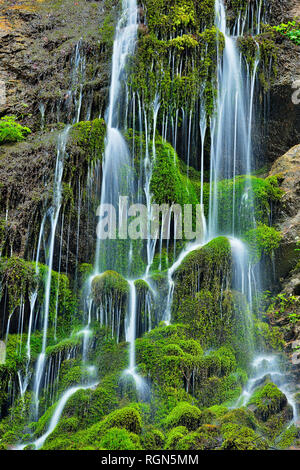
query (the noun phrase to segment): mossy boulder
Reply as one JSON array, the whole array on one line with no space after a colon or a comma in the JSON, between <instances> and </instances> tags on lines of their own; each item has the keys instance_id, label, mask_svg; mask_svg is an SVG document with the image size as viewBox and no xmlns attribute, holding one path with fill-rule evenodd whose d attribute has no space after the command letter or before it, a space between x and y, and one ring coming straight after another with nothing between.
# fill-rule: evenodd
<instances>
[{"instance_id":1,"label":"mossy boulder","mask_svg":"<svg viewBox=\"0 0 300 470\"><path fill-rule=\"evenodd\" d=\"M148 426L143 432L141 439L143 447L146 450L160 450L164 448L165 437L162 431L152 426Z\"/></svg>"},{"instance_id":2,"label":"mossy boulder","mask_svg":"<svg viewBox=\"0 0 300 470\"><path fill-rule=\"evenodd\" d=\"M109 445L114 450L118 450L118 446L122 450L132 450L135 448L140 449L140 443L137 435L141 433L141 429L142 423L140 413L135 409L131 407L124 407L124 408L113 411L101 421L85 429L69 435L67 440L60 436L50 435L45 442L43 449L71 450L80 449L85 449L89 447L96 450L107 449ZM126 432L117 432L122 430Z\"/></svg>"},{"instance_id":3,"label":"mossy boulder","mask_svg":"<svg viewBox=\"0 0 300 470\"><path fill-rule=\"evenodd\" d=\"M164 449L167 450L173 450L177 448L177 445L180 440L186 435L187 435L189 431L188 430L185 426L179 426L174 428L169 431Z\"/></svg>"},{"instance_id":4,"label":"mossy boulder","mask_svg":"<svg viewBox=\"0 0 300 470\"><path fill-rule=\"evenodd\" d=\"M202 421L202 414L200 410L196 406L192 406L189 402L182 402L175 407L167 417L164 424L168 428L172 428L182 426L186 427L189 431L197 429L201 425Z\"/></svg>"},{"instance_id":5,"label":"mossy boulder","mask_svg":"<svg viewBox=\"0 0 300 470\"><path fill-rule=\"evenodd\" d=\"M220 444L221 440L220 435L220 431L217 426L207 424L202 426L195 432L193 432L186 435L179 440L176 445L176 450L210 450L218 448Z\"/></svg>"},{"instance_id":6,"label":"mossy boulder","mask_svg":"<svg viewBox=\"0 0 300 470\"><path fill-rule=\"evenodd\" d=\"M286 396L278 388L274 383L270 382L263 386L258 388L254 393L249 401L248 408L253 411L253 412L258 419L264 422L268 420L272 415L275 415L283 410L288 408L288 412L287 417L293 418L293 413L288 404Z\"/></svg>"},{"instance_id":7,"label":"mossy boulder","mask_svg":"<svg viewBox=\"0 0 300 470\"><path fill-rule=\"evenodd\" d=\"M113 427L106 432L100 441L100 449L107 450L113 450L117 451L124 450L140 450L142 449L139 438L136 434L132 433L125 429L121 429L117 427Z\"/></svg>"},{"instance_id":8,"label":"mossy boulder","mask_svg":"<svg viewBox=\"0 0 300 470\"><path fill-rule=\"evenodd\" d=\"M243 408L238 408L240 409L235 409L225 412L219 419L221 425L234 424L244 427L250 428L255 430L257 428L257 424L254 413L250 410Z\"/></svg>"},{"instance_id":9,"label":"mossy boulder","mask_svg":"<svg viewBox=\"0 0 300 470\"><path fill-rule=\"evenodd\" d=\"M178 297L182 298L194 295L202 289L206 289L212 292L218 291L222 286L224 291L230 284L230 270L232 261L231 254L231 249L229 241L226 237L219 237L211 241L201 248L191 252L187 255L174 273L174 277L176 284L176 290Z\"/></svg>"},{"instance_id":10,"label":"mossy boulder","mask_svg":"<svg viewBox=\"0 0 300 470\"><path fill-rule=\"evenodd\" d=\"M221 448L224 450L267 450L269 447L269 443L252 429L248 427L235 424L227 424L222 427L223 442Z\"/></svg>"},{"instance_id":11,"label":"mossy boulder","mask_svg":"<svg viewBox=\"0 0 300 470\"><path fill-rule=\"evenodd\" d=\"M105 273L95 276L92 281L92 298L96 304L100 304L102 301L104 296L112 294L119 298L119 297L123 298L129 294L129 286L127 282L119 273L112 271L106 271Z\"/></svg>"}]
</instances>

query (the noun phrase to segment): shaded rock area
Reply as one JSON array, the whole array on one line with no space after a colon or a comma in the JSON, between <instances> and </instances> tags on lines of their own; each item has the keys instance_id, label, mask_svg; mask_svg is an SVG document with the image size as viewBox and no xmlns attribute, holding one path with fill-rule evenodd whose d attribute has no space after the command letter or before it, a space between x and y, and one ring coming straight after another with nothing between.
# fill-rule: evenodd
<instances>
[{"instance_id":1,"label":"shaded rock area","mask_svg":"<svg viewBox=\"0 0 300 470\"><path fill-rule=\"evenodd\" d=\"M270 175L280 175L281 187L284 191L282 199L274 215L274 221L277 229L281 230L282 236L282 240L280 246L275 255L275 268L277 276L280 281L280 292L274 307L270 313L270 321L272 325L279 326L284 335L285 343L285 349L289 356L295 383L299 383L300 375L300 370L297 350L299 346L300 338L300 327L299 323L300 305L300 253L299 249L300 243L300 145L296 145L286 153L275 161L270 171Z\"/></svg>"},{"instance_id":2,"label":"shaded rock area","mask_svg":"<svg viewBox=\"0 0 300 470\"><path fill-rule=\"evenodd\" d=\"M275 215L275 221L278 229L282 232L283 238L277 258L276 268L279 276L285 278L297 263L297 256L295 256L296 245L300 240L300 145L296 145L285 154L276 160L270 171L270 175L280 175L281 181L281 189L285 192Z\"/></svg>"},{"instance_id":3,"label":"shaded rock area","mask_svg":"<svg viewBox=\"0 0 300 470\"><path fill-rule=\"evenodd\" d=\"M100 33L100 28L107 13L108 3L111 3L111 11L114 16L114 2L88 2L81 0L76 2L68 1L29 2L1 0L3 20L0 26L1 41L0 48L0 80L5 81L7 99L5 104L0 107L0 115L11 114L17 114L23 116L23 123L35 130L39 129L41 121L40 104L44 103L46 123L64 121L69 110L66 102L66 94L68 89L72 55L77 43L82 40L85 53L88 58L89 68L84 86L85 93L89 95L93 91L93 99L92 114L101 112L105 106L108 89L110 70L111 46L103 38ZM61 111L58 117L57 113L60 108L66 108ZM86 112L83 105L82 114Z\"/></svg>"},{"instance_id":4,"label":"shaded rock area","mask_svg":"<svg viewBox=\"0 0 300 470\"><path fill-rule=\"evenodd\" d=\"M0 106L0 117L7 115L16 115L21 124L29 127L32 131L25 142L1 146L0 153L0 223L5 226L5 233L0 234L0 243L3 255L15 254L32 259L37 242L43 215L51 201L55 163L57 152L57 136L66 123L70 123L78 97L78 88L74 95L73 72L76 48L80 46L80 53L86 66L78 79L81 83L82 102L79 120L86 121L104 114L107 104L110 75L114 23L118 13L118 1L93 2L82 0L76 2L68 1L19 1L1 0L0 35L0 82L5 85L6 99ZM78 206L83 206L82 199L86 183L86 161L90 154L87 148L86 160L77 158L75 152L63 177L68 198L65 197L63 238L65 245L62 250L62 269L74 268L78 252L87 260L94 249L95 238L94 229L94 220L83 220L82 225L84 236L78 242ZM54 260L54 267L58 269L58 260ZM83 218L88 214L82 207ZM96 157L101 159L100 149ZM59 227L57 233L59 238L61 231Z\"/></svg>"}]
</instances>

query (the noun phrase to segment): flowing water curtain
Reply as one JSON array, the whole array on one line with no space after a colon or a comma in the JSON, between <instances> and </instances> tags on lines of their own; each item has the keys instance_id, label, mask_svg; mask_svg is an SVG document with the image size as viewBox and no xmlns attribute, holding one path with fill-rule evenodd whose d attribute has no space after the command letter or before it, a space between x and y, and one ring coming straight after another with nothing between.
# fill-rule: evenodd
<instances>
[{"instance_id":1,"label":"flowing water curtain","mask_svg":"<svg viewBox=\"0 0 300 470\"><path fill-rule=\"evenodd\" d=\"M138 12L136 2L132 0L124 1L121 16L117 24L113 49L111 82L109 96L109 103L106 113L107 132L102 170L101 196L100 201L101 206L110 205L118 212L119 208L119 196L127 196L131 201L135 190L133 162L125 140L123 134L126 126L125 122L128 108L126 89L126 69L128 57L133 54L135 48L138 24L137 20ZM95 262L95 274L111 269L118 271L125 275L129 275L128 257L131 247L131 242L126 239L116 241L117 233L113 239L102 240L98 234ZM102 218L105 214L100 214L100 229ZM105 227L101 230L105 232Z\"/></svg>"},{"instance_id":2,"label":"flowing water curtain","mask_svg":"<svg viewBox=\"0 0 300 470\"><path fill-rule=\"evenodd\" d=\"M55 244L63 199L62 190L62 182L66 152L66 148L71 125L79 121L81 111L83 91L83 83L85 75L85 68L86 64L82 40L80 40L75 49L74 55L71 59L71 67L70 88L67 101L68 109L67 116L68 122L63 131L59 134L57 142L57 152L54 179L53 188L53 200L44 217L41 226L36 257L36 272L39 273L39 262L42 254L41 249L43 246L43 254L46 265L48 269L45 281L45 287L43 307L43 337L41 350L37 361L33 388L35 401L34 414L37 419L39 412L39 403L41 388L44 381L44 377L46 361L46 353L51 295L52 272L55 250ZM61 248L59 255L61 258Z\"/></svg>"}]
</instances>

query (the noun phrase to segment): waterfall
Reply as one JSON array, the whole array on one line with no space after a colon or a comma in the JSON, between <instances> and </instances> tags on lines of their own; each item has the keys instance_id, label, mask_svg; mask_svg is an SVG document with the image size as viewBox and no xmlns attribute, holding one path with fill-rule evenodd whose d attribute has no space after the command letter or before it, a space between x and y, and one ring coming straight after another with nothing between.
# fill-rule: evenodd
<instances>
[{"instance_id":1,"label":"waterfall","mask_svg":"<svg viewBox=\"0 0 300 470\"><path fill-rule=\"evenodd\" d=\"M126 341L130 343L129 356L129 367L128 372L133 375L135 374L136 363L135 352L135 348L134 344L136 335L136 319L137 307L136 290L135 286L134 281L129 281L130 290L129 309L129 314L126 320Z\"/></svg>"},{"instance_id":2,"label":"waterfall","mask_svg":"<svg viewBox=\"0 0 300 470\"><path fill-rule=\"evenodd\" d=\"M56 162L53 189L53 197L52 204L49 208L42 222L41 227L37 252L36 263L39 261L41 240L44 235L45 223L47 217L50 223L50 235L47 241L46 254L47 276L45 284L45 288L43 312L43 333L42 348L37 361L34 385L35 409L35 417L38 418L40 388L42 383L46 358L46 352L48 328L51 288L54 253L56 234L62 201L62 180L64 168L64 162L66 154L66 146L71 125L67 124L62 132L58 135ZM85 65L85 58L81 51L82 45L81 40L76 46L74 62L71 74L71 87L68 94L70 98L74 98L75 105L71 120L72 124L79 122L82 102L82 80L84 79ZM77 91L79 92L77 97Z\"/></svg>"},{"instance_id":3,"label":"waterfall","mask_svg":"<svg viewBox=\"0 0 300 470\"><path fill-rule=\"evenodd\" d=\"M112 66L112 72L109 96L109 104L106 113L107 132L105 146L105 151L102 170L101 205L110 204L116 209L119 207L119 196L130 196L132 189L132 182L133 178L129 151L125 140L122 134L124 111L121 106L124 77L128 57L133 53L135 48L138 24L137 21L137 9L136 0L123 0L121 16L117 25L113 49ZM105 240L105 242L98 237L97 242L95 261L95 269L96 273L102 272L107 269L116 269L120 254L116 245L115 240Z\"/></svg>"},{"instance_id":4,"label":"waterfall","mask_svg":"<svg viewBox=\"0 0 300 470\"><path fill-rule=\"evenodd\" d=\"M222 0L215 1L216 26L224 36L225 40L223 59L219 62L217 71L218 89L216 104L217 115L211 119L211 160L210 179L211 183L209 207L209 237L217 236L223 230L219 223L219 212L223 209L219 206L218 189L218 181L226 179L234 179L238 175L250 175L252 167L252 132L254 88L258 61L257 57L251 77L251 87L247 86L247 79L241 57L236 44L236 38L231 36L226 24L226 17L225 8ZM235 219L235 215L233 211L231 234L239 233L239 221ZM232 199L233 209L235 204L235 195L233 190ZM251 191L250 182L243 191Z\"/></svg>"},{"instance_id":5,"label":"waterfall","mask_svg":"<svg viewBox=\"0 0 300 470\"><path fill-rule=\"evenodd\" d=\"M293 411L293 417L292 422L297 423L298 419L298 407L294 397L293 388L293 384L288 382L286 373L283 372L278 356L274 354L263 354L255 357L252 363L252 373L248 382L237 402L235 406L236 407L246 406L251 398L256 388L262 384L269 378L281 391L286 396L287 400Z\"/></svg>"},{"instance_id":6,"label":"waterfall","mask_svg":"<svg viewBox=\"0 0 300 470\"><path fill-rule=\"evenodd\" d=\"M84 386L77 386L69 388L62 396L58 402L49 424L47 431L40 437L36 441L16 446L14 449L17 450L23 450L27 446L33 446L36 451L41 448L49 435L53 432L59 421L65 407L68 401L77 391L81 390L85 390L95 388L98 384L97 382Z\"/></svg>"}]
</instances>

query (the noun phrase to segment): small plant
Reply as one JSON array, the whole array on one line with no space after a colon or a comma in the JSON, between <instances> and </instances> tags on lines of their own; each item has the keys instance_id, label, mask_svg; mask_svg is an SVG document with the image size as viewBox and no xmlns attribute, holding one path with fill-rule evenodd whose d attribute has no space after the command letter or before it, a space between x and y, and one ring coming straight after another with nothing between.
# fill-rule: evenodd
<instances>
[{"instance_id":1,"label":"small plant","mask_svg":"<svg viewBox=\"0 0 300 470\"><path fill-rule=\"evenodd\" d=\"M295 21L292 21L287 23L287 24L283 23L277 26L274 26L274 30L284 35L285 35L292 41L298 45L300 45L300 24Z\"/></svg>"},{"instance_id":2,"label":"small plant","mask_svg":"<svg viewBox=\"0 0 300 470\"><path fill-rule=\"evenodd\" d=\"M17 122L16 116L12 115L10 116L5 116L0 119L0 144L8 142L16 142L24 140L25 138L32 131L28 127L24 127Z\"/></svg>"},{"instance_id":3,"label":"small plant","mask_svg":"<svg viewBox=\"0 0 300 470\"><path fill-rule=\"evenodd\" d=\"M276 316L280 316L286 313L288 318L289 322L293 324L298 322L300 319L300 315L299 310L300 300L298 296L290 295L283 293L279 294L274 297L270 297L269 290L265 294L266 298L269 297L270 304L267 310L268 315Z\"/></svg>"}]
</instances>

